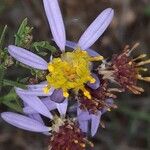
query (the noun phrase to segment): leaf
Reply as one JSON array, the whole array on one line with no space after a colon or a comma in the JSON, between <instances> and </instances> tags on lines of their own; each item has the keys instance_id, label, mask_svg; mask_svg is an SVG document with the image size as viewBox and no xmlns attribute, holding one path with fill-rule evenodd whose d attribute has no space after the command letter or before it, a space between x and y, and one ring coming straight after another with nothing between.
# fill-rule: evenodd
<instances>
[{"instance_id":1,"label":"leaf","mask_svg":"<svg viewBox=\"0 0 150 150\"><path fill-rule=\"evenodd\" d=\"M3 81L3 86L11 86L16 87L25 88L23 89L27 88L26 85L19 83L18 82L5 79Z\"/></svg>"},{"instance_id":2,"label":"leaf","mask_svg":"<svg viewBox=\"0 0 150 150\"><path fill-rule=\"evenodd\" d=\"M15 45L18 46L26 48L29 48L32 41L32 37L31 33L33 29L33 27L29 27L28 25L28 21L26 17L22 22L16 34L15 35Z\"/></svg>"},{"instance_id":3,"label":"leaf","mask_svg":"<svg viewBox=\"0 0 150 150\"><path fill-rule=\"evenodd\" d=\"M8 107L19 112L22 112L22 109L21 104L18 98L17 99L17 95L13 87L8 94L1 97L0 98L0 103L2 103Z\"/></svg>"},{"instance_id":4,"label":"leaf","mask_svg":"<svg viewBox=\"0 0 150 150\"><path fill-rule=\"evenodd\" d=\"M13 87L8 94L1 97L0 98L0 103L2 103L4 101L11 101L17 99L17 95Z\"/></svg>"},{"instance_id":5,"label":"leaf","mask_svg":"<svg viewBox=\"0 0 150 150\"><path fill-rule=\"evenodd\" d=\"M3 101L2 103L12 109L18 112L22 112L22 108L19 104L18 106L18 103L10 101Z\"/></svg>"},{"instance_id":6,"label":"leaf","mask_svg":"<svg viewBox=\"0 0 150 150\"><path fill-rule=\"evenodd\" d=\"M7 25L5 25L1 35L0 38L0 49L2 49L3 44L6 33L7 29Z\"/></svg>"},{"instance_id":7,"label":"leaf","mask_svg":"<svg viewBox=\"0 0 150 150\"><path fill-rule=\"evenodd\" d=\"M4 67L0 65L0 87L3 85L3 81L5 68Z\"/></svg>"},{"instance_id":8,"label":"leaf","mask_svg":"<svg viewBox=\"0 0 150 150\"><path fill-rule=\"evenodd\" d=\"M57 50L54 46L50 45L50 43L46 41L42 41L38 42L34 42L32 45L33 48L38 52L42 51L40 50L42 49L46 49L53 53L55 53Z\"/></svg>"}]
</instances>

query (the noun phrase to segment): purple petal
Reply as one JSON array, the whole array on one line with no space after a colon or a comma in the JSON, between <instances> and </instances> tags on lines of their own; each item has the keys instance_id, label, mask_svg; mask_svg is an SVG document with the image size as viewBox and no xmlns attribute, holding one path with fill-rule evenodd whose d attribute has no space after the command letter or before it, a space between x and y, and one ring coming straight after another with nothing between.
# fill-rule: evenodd
<instances>
[{"instance_id":1,"label":"purple petal","mask_svg":"<svg viewBox=\"0 0 150 150\"><path fill-rule=\"evenodd\" d=\"M8 51L12 57L13 57L18 61L28 66L38 69L43 70L47 70L47 62L43 59L37 55L36 55L33 53L22 48L12 45L11 45L9 46L8 47Z\"/></svg>"},{"instance_id":2,"label":"purple petal","mask_svg":"<svg viewBox=\"0 0 150 150\"><path fill-rule=\"evenodd\" d=\"M48 109L44 104L38 97L25 94L23 94L19 91L18 91L16 87L16 92L17 94L21 99L35 110L41 114L51 119L53 118L52 114L50 113Z\"/></svg>"},{"instance_id":3,"label":"purple petal","mask_svg":"<svg viewBox=\"0 0 150 150\"><path fill-rule=\"evenodd\" d=\"M56 103L50 100L50 97L45 98L41 99L41 100L48 109L49 111L53 110L57 108L56 105ZM23 109L23 112L26 114L33 114L38 113L36 110L29 106L25 106Z\"/></svg>"},{"instance_id":4,"label":"purple petal","mask_svg":"<svg viewBox=\"0 0 150 150\"><path fill-rule=\"evenodd\" d=\"M84 121L86 120L82 121L79 121L79 127L82 131L83 132L87 133L88 131L88 125L89 121Z\"/></svg>"},{"instance_id":5,"label":"purple petal","mask_svg":"<svg viewBox=\"0 0 150 150\"><path fill-rule=\"evenodd\" d=\"M28 116L33 119L38 121L44 125L43 119L42 118L40 114L36 113L37 114L33 113L35 114L29 114ZM43 134L49 136L51 134L48 132L43 132Z\"/></svg>"},{"instance_id":6,"label":"purple petal","mask_svg":"<svg viewBox=\"0 0 150 150\"><path fill-rule=\"evenodd\" d=\"M90 88L95 89L99 88L100 84L100 81L96 74L92 73L92 75L95 79L96 80L95 83L89 83L87 84Z\"/></svg>"},{"instance_id":7,"label":"purple petal","mask_svg":"<svg viewBox=\"0 0 150 150\"><path fill-rule=\"evenodd\" d=\"M39 113L31 107L30 106L26 106L23 108L23 112L26 114L34 114Z\"/></svg>"},{"instance_id":8,"label":"purple petal","mask_svg":"<svg viewBox=\"0 0 150 150\"><path fill-rule=\"evenodd\" d=\"M42 82L38 84L34 84L28 85L28 88L32 90L37 90L45 87L45 85L46 87L48 83L45 81L43 82Z\"/></svg>"},{"instance_id":9,"label":"purple petal","mask_svg":"<svg viewBox=\"0 0 150 150\"><path fill-rule=\"evenodd\" d=\"M113 9L109 8L108 8L104 10L94 21L87 29L83 34L79 40L78 45L80 47L84 50L90 47L104 32L112 20L114 13Z\"/></svg>"},{"instance_id":10,"label":"purple petal","mask_svg":"<svg viewBox=\"0 0 150 150\"><path fill-rule=\"evenodd\" d=\"M35 120L30 118L16 113L8 112L3 112L5 113L1 113L1 116L4 120L12 125L25 130L36 132L44 132L52 130L48 127Z\"/></svg>"},{"instance_id":11,"label":"purple petal","mask_svg":"<svg viewBox=\"0 0 150 150\"><path fill-rule=\"evenodd\" d=\"M19 93L20 91L20 93L32 96L49 96L53 93L54 89L52 87L49 92L50 93L44 93L43 88L46 86L42 86L38 88L30 88L26 90L20 88L16 88Z\"/></svg>"},{"instance_id":12,"label":"purple petal","mask_svg":"<svg viewBox=\"0 0 150 150\"><path fill-rule=\"evenodd\" d=\"M36 113L37 114L30 114L29 117L33 119L38 121L44 125L44 123L42 118L40 114Z\"/></svg>"},{"instance_id":13,"label":"purple petal","mask_svg":"<svg viewBox=\"0 0 150 150\"><path fill-rule=\"evenodd\" d=\"M63 95L63 91L61 89L58 89L54 90L53 94L50 96L51 100L58 103L62 103L65 99L65 97Z\"/></svg>"},{"instance_id":14,"label":"purple petal","mask_svg":"<svg viewBox=\"0 0 150 150\"><path fill-rule=\"evenodd\" d=\"M93 137L96 133L98 129L101 117L101 113L99 110L98 114L94 115L96 114L91 114L91 134Z\"/></svg>"},{"instance_id":15,"label":"purple petal","mask_svg":"<svg viewBox=\"0 0 150 150\"><path fill-rule=\"evenodd\" d=\"M65 116L66 114L68 104L68 100L67 98L64 102L59 104L57 102L56 106L61 116Z\"/></svg>"},{"instance_id":16,"label":"purple petal","mask_svg":"<svg viewBox=\"0 0 150 150\"><path fill-rule=\"evenodd\" d=\"M49 111L56 109L56 104L58 103L56 103L49 98L51 97L46 97L48 98L41 99L44 104L45 104Z\"/></svg>"},{"instance_id":17,"label":"purple petal","mask_svg":"<svg viewBox=\"0 0 150 150\"><path fill-rule=\"evenodd\" d=\"M91 116L90 116L88 111L85 111L81 110L78 106L77 111L78 120L83 120L81 121L86 120L90 120Z\"/></svg>"},{"instance_id":18,"label":"purple petal","mask_svg":"<svg viewBox=\"0 0 150 150\"><path fill-rule=\"evenodd\" d=\"M89 55L93 57L100 56L100 54L89 48L84 50L87 51ZM77 43L69 41L66 41L66 46L70 48L75 49L77 47Z\"/></svg>"},{"instance_id":19,"label":"purple petal","mask_svg":"<svg viewBox=\"0 0 150 150\"><path fill-rule=\"evenodd\" d=\"M66 38L64 25L61 13L58 2L57 0L43 0L45 10L47 17L52 33L54 39L59 48L63 51L65 50L65 48Z\"/></svg>"},{"instance_id":20,"label":"purple petal","mask_svg":"<svg viewBox=\"0 0 150 150\"><path fill-rule=\"evenodd\" d=\"M112 104L113 106L113 99L109 98L111 99L107 99L106 101L107 105L111 106ZM107 108L108 107L104 108L101 110L102 115L103 114L106 113L108 111Z\"/></svg>"}]
</instances>

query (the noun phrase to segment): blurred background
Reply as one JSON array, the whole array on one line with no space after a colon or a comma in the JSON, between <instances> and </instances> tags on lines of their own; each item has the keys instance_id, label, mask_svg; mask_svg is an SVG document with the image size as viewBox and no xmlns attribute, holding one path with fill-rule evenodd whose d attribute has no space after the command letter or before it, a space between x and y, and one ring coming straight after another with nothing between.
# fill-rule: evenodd
<instances>
[{"instance_id":1,"label":"blurred background","mask_svg":"<svg viewBox=\"0 0 150 150\"><path fill-rule=\"evenodd\" d=\"M70 40L77 41L88 26L102 10L108 7L112 7L115 11L115 15L113 21L107 30L95 44L92 48L96 50L106 58L111 58L112 54L121 52L126 44L133 46L136 42L140 42L140 46L131 54L134 56L144 53L150 54L150 0L60 0L61 9L63 14L67 35L67 39ZM145 91L142 95L138 96L129 93L118 95L116 102L118 105L118 109L105 114L102 118L106 125L106 129L99 129L97 135L91 140L95 145L94 150L150 150L150 84L143 82L139 82L139 85L143 87ZM8 31L6 45L13 43L14 38L13 36L23 19L27 17L30 25L34 27L33 33L35 41L46 40L50 41L51 35L43 7L42 0L0 0L0 32L7 23L9 28ZM0 119L0 150L46 150L47 148L48 139L44 135L26 132L9 125ZM1 112L7 109L1 104L0 109ZM150 72L143 74L149 76ZM15 79L15 74L11 77Z\"/></svg>"}]
</instances>

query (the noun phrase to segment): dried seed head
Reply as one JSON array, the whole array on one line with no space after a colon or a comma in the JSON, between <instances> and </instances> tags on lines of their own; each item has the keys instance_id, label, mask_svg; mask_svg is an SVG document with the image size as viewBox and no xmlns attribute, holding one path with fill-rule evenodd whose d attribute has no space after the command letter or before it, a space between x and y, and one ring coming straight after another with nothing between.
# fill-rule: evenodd
<instances>
[{"instance_id":1,"label":"dried seed head","mask_svg":"<svg viewBox=\"0 0 150 150\"><path fill-rule=\"evenodd\" d=\"M111 62L106 63L99 67L98 70L99 74L103 75L103 78L106 79L116 82L120 85L123 89L128 90L134 93L135 94L140 94L145 91L143 89L143 88L137 86L137 80L143 80L149 82L150 82L150 77L142 77L140 73L140 71L146 71L149 69L141 67L143 65L148 64L150 63L150 59L146 60L140 60L146 57L146 54L143 54L133 59L130 57L130 53L139 45L137 44L136 44L130 49L129 50L129 46L126 46L121 54L117 55L114 55L111 61Z\"/></svg>"},{"instance_id":2,"label":"dried seed head","mask_svg":"<svg viewBox=\"0 0 150 150\"><path fill-rule=\"evenodd\" d=\"M53 131L50 141L49 148L49 150L85 150L86 146L86 144L89 144L88 140L85 137L85 136L79 128L77 124L74 122L70 120L65 120L61 121L57 119L58 120L54 123L60 123L59 126L60 124L59 128L56 129L58 130Z\"/></svg>"}]
</instances>

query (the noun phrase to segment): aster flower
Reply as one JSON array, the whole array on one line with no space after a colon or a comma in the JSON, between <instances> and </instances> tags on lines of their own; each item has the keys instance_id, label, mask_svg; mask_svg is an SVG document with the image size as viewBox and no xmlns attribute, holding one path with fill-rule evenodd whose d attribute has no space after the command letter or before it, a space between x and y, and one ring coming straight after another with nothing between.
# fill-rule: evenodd
<instances>
[{"instance_id":1,"label":"aster flower","mask_svg":"<svg viewBox=\"0 0 150 150\"><path fill-rule=\"evenodd\" d=\"M1 117L7 122L14 126L19 127L17 128L23 129L28 131L42 133L50 137L49 144L49 150L62 149L62 150L71 149L85 150L86 148L86 144L88 144L93 147L93 144L87 140L87 139L84 133L82 132L77 123L76 120L70 119L66 119L55 115L51 121L50 119L50 128L48 124L47 127L39 114L35 112L32 113L34 114L23 115L11 112L3 112L5 113L1 113Z\"/></svg>"},{"instance_id":2,"label":"aster flower","mask_svg":"<svg viewBox=\"0 0 150 150\"><path fill-rule=\"evenodd\" d=\"M91 62L94 61L98 61L103 59L103 57L99 55L95 56L92 56L89 54L97 52L86 51L103 33L111 22L114 13L111 8L104 10L94 21L87 29L83 34L79 40L76 47L75 47L73 52L65 52L66 38L64 26L63 21L58 2L57 0L49 1L51 0L43 0L45 10L54 40L58 46L61 51L63 52L59 58L53 58L48 64L44 59L22 48L11 45L8 48L10 55L22 63L31 67L42 70L48 70L49 72L46 77L47 81L44 85L45 85L44 92L42 86L38 87L36 90L32 88L32 92L27 92L39 96L47 95L51 95L54 89L61 90L65 98L69 96L68 90L73 89L76 93L80 90L83 91L84 95L90 99L91 97L88 91L85 89L84 84L89 83L95 83L96 81L92 75L90 70ZM38 89L40 92L35 91Z\"/></svg>"},{"instance_id":3,"label":"aster flower","mask_svg":"<svg viewBox=\"0 0 150 150\"><path fill-rule=\"evenodd\" d=\"M121 54L117 55L114 55L111 61L109 62L104 61L103 63L98 69L99 74L103 75L103 79L107 79L112 81L120 85L120 87L126 90L130 91L135 94L140 94L145 91L145 90L137 85L137 80L143 80L149 82L150 82L150 77L142 77L141 73L142 71L146 71L149 69L142 67L142 66L150 63L150 59L146 60L141 60L146 57L146 54L143 54L133 59L130 55L132 51L136 49L139 44L137 42L130 50L129 46L126 46Z\"/></svg>"}]
</instances>

